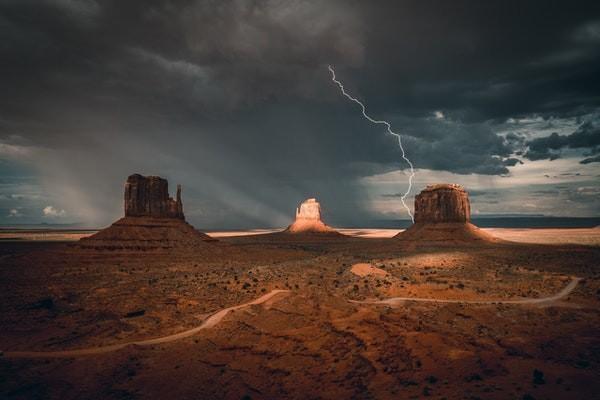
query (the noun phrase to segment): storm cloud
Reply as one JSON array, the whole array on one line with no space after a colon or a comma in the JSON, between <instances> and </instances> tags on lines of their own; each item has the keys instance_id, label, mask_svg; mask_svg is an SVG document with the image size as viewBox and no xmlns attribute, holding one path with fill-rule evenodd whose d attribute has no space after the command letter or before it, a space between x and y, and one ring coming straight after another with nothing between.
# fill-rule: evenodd
<instances>
[{"instance_id":1,"label":"storm cloud","mask_svg":"<svg viewBox=\"0 0 600 400\"><path fill-rule=\"evenodd\" d=\"M548 159L555 159L560 157L560 149L567 147L573 149L588 149L591 154L600 152L600 115L594 115L582 124L576 131L569 135L560 135L554 131L550 136L537 138L532 140L527 143L529 150L524 156L531 160ZM580 161L584 164L597 161L593 156Z\"/></svg>"},{"instance_id":2,"label":"storm cloud","mask_svg":"<svg viewBox=\"0 0 600 400\"><path fill-rule=\"evenodd\" d=\"M122 182L129 173L158 174L183 185L186 215L200 227L277 226L287 224L297 203L307 196L318 196L332 224L355 224L377 217L360 180L404 168L395 139L363 119L355 105L344 100L331 82L326 66L332 64L349 91L366 102L371 115L389 120L402 136L409 156L417 169L504 178L523 162L568 156L592 164L598 147L597 111L600 104L600 36L600 6L590 3L563 7L560 2L392 1L222 1L10 0L0 3L0 86L0 167L7 186L1 186L0 217L41 222L50 217L103 225L120 215ZM535 133L507 131L507 120L532 117L549 121L576 120L572 132L541 137ZM59 212L45 214L46 206Z\"/></svg>"}]
</instances>

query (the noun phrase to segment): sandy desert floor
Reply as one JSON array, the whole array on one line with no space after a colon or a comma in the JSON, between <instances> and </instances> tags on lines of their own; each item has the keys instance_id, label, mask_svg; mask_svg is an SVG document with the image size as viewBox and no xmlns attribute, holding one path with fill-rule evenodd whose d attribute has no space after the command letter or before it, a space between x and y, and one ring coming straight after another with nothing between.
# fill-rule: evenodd
<instances>
[{"instance_id":1,"label":"sandy desert floor","mask_svg":"<svg viewBox=\"0 0 600 400\"><path fill-rule=\"evenodd\" d=\"M409 247L389 238L398 231L380 230L354 230L352 238L282 237L269 234L215 234L219 241L194 250L143 254L76 250L73 242L15 239L0 240L0 351L0 397L20 399L41 398L69 399L194 398L213 399L404 399L577 399L594 398L600 390L600 230L494 230L487 231L501 238L518 242L461 246ZM457 302L413 301L385 301L392 298L453 300ZM103 352L85 353L84 349L115 347ZM522 303L527 299L540 299L538 303ZM62 241L71 239L62 231Z\"/></svg>"},{"instance_id":2,"label":"sandy desert floor","mask_svg":"<svg viewBox=\"0 0 600 400\"><path fill-rule=\"evenodd\" d=\"M76 241L82 238L87 237L98 231L96 230L63 230L41 229L0 229L0 242L29 241L39 241L37 242L55 241L59 242L66 241Z\"/></svg>"},{"instance_id":3,"label":"sandy desert floor","mask_svg":"<svg viewBox=\"0 0 600 400\"><path fill-rule=\"evenodd\" d=\"M482 230L504 240L525 243L548 244L578 244L600 246L600 227L594 228L577 228L563 229L541 228L532 229L514 228L483 228ZM97 232L97 230L36 230L0 229L0 241L76 241L82 238L87 237ZM364 229L346 228L339 228L338 231L348 236L364 238L391 238L404 230L401 229L378 229L368 228ZM278 232L278 229L255 229L253 230L221 231L212 231L206 232L216 238L224 238L266 234Z\"/></svg>"}]
</instances>

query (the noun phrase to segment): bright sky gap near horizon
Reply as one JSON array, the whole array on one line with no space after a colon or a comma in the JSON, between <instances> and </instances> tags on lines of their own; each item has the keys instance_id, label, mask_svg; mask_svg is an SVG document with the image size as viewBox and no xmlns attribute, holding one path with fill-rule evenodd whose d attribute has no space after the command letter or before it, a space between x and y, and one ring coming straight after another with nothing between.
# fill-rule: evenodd
<instances>
[{"instance_id":1,"label":"bright sky gap near horizon","mask_svg":"<svg viewBox=\"0 0 600 400\"><path fill-rule=\"evenodd\" d=\"M172 195L178 182L183 185L184 210L191 223L204 229L288 226L296 206L303 198L318 197L329 225L358 226L407 217L399 198L406 192L405 167L395 138L363 118L331 82L326 65L334 65L350 94L367 101L370 113L393 124L417 172L408 205L412 207L413 195L432 182L462 183L469 191L474 215L531 215L593 217L600 216L600 4L588 1L566 9L551 1L440 2L434 8L417 1L382 1L375 4L357 1L187 1L177 5L165 0L116 2L95 0L11 0L0 3L0 31L4 39L0 52L0 224L65 223L104 226L122 215L122 191L125 178L134 172L168 178Z\"/></svg>"}]
</instances>

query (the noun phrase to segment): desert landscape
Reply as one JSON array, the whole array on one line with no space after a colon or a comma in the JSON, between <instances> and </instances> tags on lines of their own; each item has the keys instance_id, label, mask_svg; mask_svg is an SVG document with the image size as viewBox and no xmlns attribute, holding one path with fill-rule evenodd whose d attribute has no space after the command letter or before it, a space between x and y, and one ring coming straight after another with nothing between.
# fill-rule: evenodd
<instances>
[{"instance_id":1,"label":"desert landscape","mask_svg":"<svg viewBox=\"0 0 600 400\"><path fill-rule=\"evenodd\" d=\"M322 223L318 200L310 199L299 207L292 227L279 231L202 234L185 222L181 200L170 200L165 180L133 176L128 179L125 191L125 217L100 232L45 232L52 240L37 240L41 232L4 232L1 263L1 392L3 398L91 398L332 399L336 398L569 399L593 398L599 392L600 348L600 250L597 229L561 230L481 230L470 223L468 192L456 185L439 185L426 188L415 200L415 225L407 230L336 230Z\"/></svg>"},{"instance_id":2,"label":"desert landscape","mask_svg":"<svg viewBox=\"0 0 600 400\"><path fill-rule=\"evenodd\" d=\"M577 400L600 398L600 1L498 0L183 0L0 0L0 400Z\"/></svg>"}]
</instances>

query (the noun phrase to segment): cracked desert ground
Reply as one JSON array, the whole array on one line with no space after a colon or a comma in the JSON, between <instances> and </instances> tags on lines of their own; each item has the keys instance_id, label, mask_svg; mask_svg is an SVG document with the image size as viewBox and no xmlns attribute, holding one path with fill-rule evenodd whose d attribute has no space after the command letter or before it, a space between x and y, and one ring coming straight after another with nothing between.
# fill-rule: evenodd
<instances>
[{"instance_id":1,"label":"cracked desert ground","mask_svg":"<svg viewBox=\"0 0 600 400\"><path fill-rule=\"evenodd\" d=\"M198 249L137 254L118 252L86 252L74 248L72 240L87 235L81 232L2 233L0 245L0 351L0 398L23 399L421 399L587 399L600 398L600 229L491 229L487 232L507 242L460 245L407 245L389 237L398 231L372 230L342 230L348 237L329 238L312 235L288 239L262 232L212 233L218 240ZM502 304L503 300L552 298L579 277L573 290L559 299L533 304ZM132 343L172 335L198 327L211 318L211 324L184 337L148 343ZM430 299L376 304L367 303L395 297ZM68 350L102 349L96 353L69 355ZM261 301L216 315L220 310L257 300ZM430 300L459 300L448 304ZM493 300L497 303L467 303Z\"/></svg>"}]
</instances>

